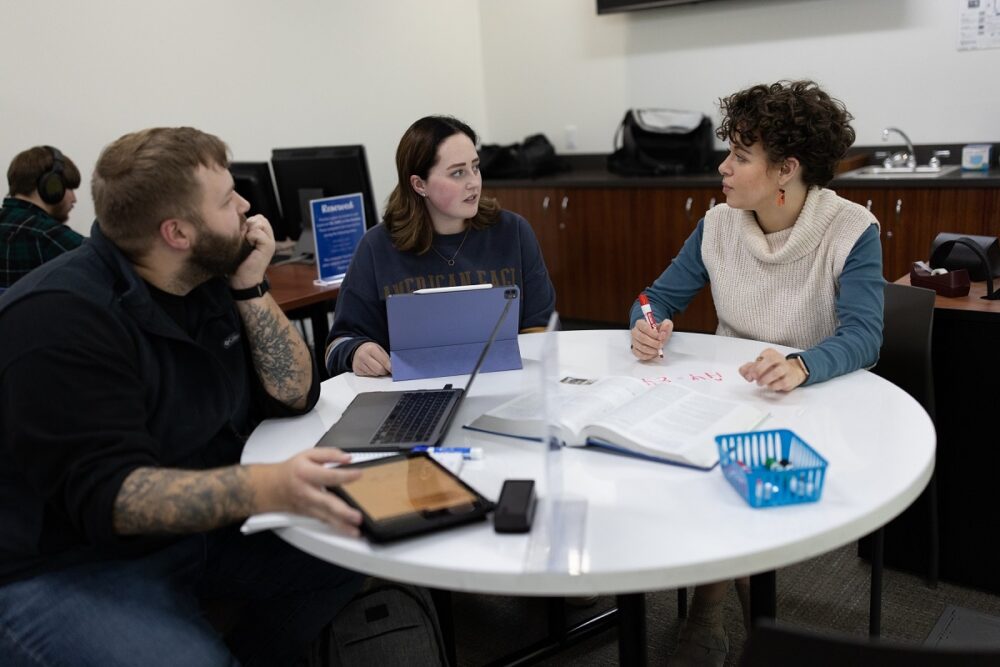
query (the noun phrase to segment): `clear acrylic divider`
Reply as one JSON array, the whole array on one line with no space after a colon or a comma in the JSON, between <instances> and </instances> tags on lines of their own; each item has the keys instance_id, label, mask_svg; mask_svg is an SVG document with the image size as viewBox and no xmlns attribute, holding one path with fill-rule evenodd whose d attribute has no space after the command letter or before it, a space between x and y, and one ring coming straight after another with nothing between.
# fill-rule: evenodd
<instances>
[{"instance_id":1,"label":"clear acrylic divider","mask_svg":"<svg viewBox=\"0 0 1000 667\"><path fill-rule=\"evenodd\" d=\"M585 532L587 508L586 498L572 493L565 485L563 460L566 454L555 427L558 410L559 381L558 314L554 312L544 333L538 334L545 337L541 348L539 384L545 427L543 435L544 484L539 491L538 507L530 536L525 565L527 571L557 572L578 575L586 571L588 566L585 549Z\"/></svg>"}]
</instances>

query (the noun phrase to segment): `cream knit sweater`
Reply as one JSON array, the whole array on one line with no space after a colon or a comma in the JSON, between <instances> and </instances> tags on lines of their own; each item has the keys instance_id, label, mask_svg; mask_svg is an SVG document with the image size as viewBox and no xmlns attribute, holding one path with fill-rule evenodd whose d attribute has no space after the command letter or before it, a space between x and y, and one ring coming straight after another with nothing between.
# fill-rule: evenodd
<instances>
[{"instance_id":1,"label":"cream knit sweater","mask_svg":"<svg viewBox=\"0 0 1000 667\"><path fill-rule=\"evenodd\" d=\"M873 224L879 225L876 218L863 207L839 197L831 190L813 187L809 190L801 213L793 227L766 235L758 225L753 212L734 209L723 203L706 213L701 253L708 273L719 322L717 334L750 339L806 349L815 345L833 334L837 326L835 302L839 287L839 277L849 254L861 235Z\"/></svg>"}]
</instances>

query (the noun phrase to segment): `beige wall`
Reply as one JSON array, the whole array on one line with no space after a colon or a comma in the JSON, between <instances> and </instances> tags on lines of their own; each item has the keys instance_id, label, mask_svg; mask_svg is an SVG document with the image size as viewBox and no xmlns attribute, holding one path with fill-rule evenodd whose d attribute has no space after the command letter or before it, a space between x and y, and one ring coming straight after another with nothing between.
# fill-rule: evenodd
<instances>
[{"instance_id":1,"label":"beige wall","mask_svg":"<svg viewBox=\"0 0 1000 667\"><path fill-rule=\"evenodd\" d=\"M487 109L490 129L500 141L515 141L542 130L564 151L567 125L576 125L579 151L609 152L614 131L627 108L647 106L698 110L717 118L716 99L751 84L786 78L813 78L846 103L855 116L859 144L878 144L882 126L900 125L915 143L958 143L1000 140L1000 86L994 82L1000 69L1000 49L966 52L957 51L959 4L964 0L727 0L598 17L593 0L482 0L481 9Z\"/></svg>"},{"instance_id":2,"label":"beige wall","mask_svg":"<svg viewBox=\"0 0 1000 667\"><path fill-rule=\"evenodd\" d=\"M715 99L749 84L786 77L813 77L846 102L855 115L860 144L876 144L883 125L899 125L918 143L956 143L1000 140L1000 87L995 82L1000 66L1000 49L961 53L956 50L959 0L731 0L598 17L593 0L181 0L159 3L137 0L52 0L46 3L0 0L3 34L0 44L0 166L25 146L52 142L77 161L87 180L101 147L124 132L153 125L189 124L221 135L239 160L267 160L272 147L353 143L366 144L379 208L394 183L393 153L400 134L412 120L429 113L451 113L469 121L488 142L513 142L540 130L566 151L567 125L576 127L576 151L607 152L624 110L634 106L665 106L716 114ZM94 215L86 186L70 224L86 233Z\"/></svg>"},{"instance_id":3,"label":"beige wall","mask_svg":"<svg viewBox=\"0 0 1000 667\"><path fill-rule=\"evenodd\" d=\"M452 113L479 129L486 122L477 2L462 0L171 0L167 2L97 0L36 2L0 0L2 82L0 86L0 162L5 170L12 156L28 145L55 144L76 161L87 180L101 147L125 132L153 125L191 125L217 134L230 144L235 160L267 160L273 147L362 143L366 145L379 210L395 181L394 152L400 135L413 120L428 113ZM79 189L80 200L70 220L73 227L87 234L94 216L88 186Z\"/></svg>"}]
</instances>

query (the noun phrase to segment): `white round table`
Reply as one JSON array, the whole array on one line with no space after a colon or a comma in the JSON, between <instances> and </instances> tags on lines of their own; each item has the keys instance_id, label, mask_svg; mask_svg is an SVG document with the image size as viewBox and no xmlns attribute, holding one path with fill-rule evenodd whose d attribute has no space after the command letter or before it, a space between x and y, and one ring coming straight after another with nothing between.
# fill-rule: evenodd
<instances>
[{"instance_id":1,"label":"white round table","mask_svg":"<svg viewBox=\"0 0 1000 667\"><path fill-rule=\"evenodd\" d=\"M737 372L739 365L755 358L766 344L719 336L678 333L668 342L663 360L640 363L628 352L628 331L562 331L558 335L560 374L591 378L612 375L668 379L704 392L757 405L771 414L759 428L790 428L830 462L820 502L753 510L731 487L718 468L706 472L579 448L566 448L562 455L565 494L587 500L581 549L574 567L554 570L536 567L529 555L531 535L497 535L488 521L382 546L343 536L311 521L277 530L283 539L312 554L360 572L446 590L538 596L636 593L685 586L771 571L842 546L884 525L914 501L930 479L934 466L935 434L931 419L911 396L873 374L861 371L785 394L766 391L744 381ZM540 443L482 434L461 428L483 412L515 396L538 389L542 334L519 336L524 370L479 374L442 444L482 446L484 459L464 462L460 476L485 496L496 499L504 479L534 478L545 501L544 452ZM325 381L317 408L303 417L265 422L252 434L243 454L243 463L278 461L315 444L358 392L463 385L468 376L394 383L388 378L360 378L347 374Z\"/></svg>"}]
</instances>

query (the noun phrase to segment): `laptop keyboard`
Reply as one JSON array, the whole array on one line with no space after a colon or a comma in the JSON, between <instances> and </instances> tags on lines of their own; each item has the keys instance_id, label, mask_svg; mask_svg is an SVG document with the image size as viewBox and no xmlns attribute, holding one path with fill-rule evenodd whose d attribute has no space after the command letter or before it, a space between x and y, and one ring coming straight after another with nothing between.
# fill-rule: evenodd
<instances>
[{"instance_id":1,"label":"laptop keyboard","mask_svg":"<svg viewBox=\"0 0 1000 667\"><path fill-rule=\"evenodd\" d=\"M454 395L454 390L404 392L371 439L370 444L378 444L424 442L430 438Z\"/></svg>"}]
</instances>

